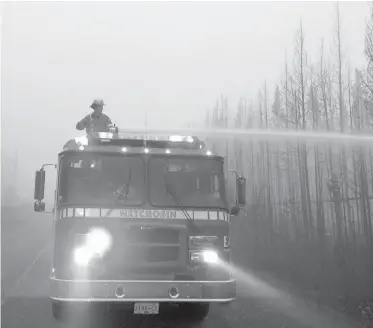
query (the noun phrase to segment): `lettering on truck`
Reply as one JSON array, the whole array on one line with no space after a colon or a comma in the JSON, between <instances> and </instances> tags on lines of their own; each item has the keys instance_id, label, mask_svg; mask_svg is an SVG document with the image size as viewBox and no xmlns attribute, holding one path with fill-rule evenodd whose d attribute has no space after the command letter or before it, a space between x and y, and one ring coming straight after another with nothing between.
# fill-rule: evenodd
<instances>
[{"instance_id":1,"label":"lettering on truck","mask_svg":"<svg viewBox=\"0 0 373 328\"><path fill-rule=\"evenodd\" d=\"M130 209L123 209L121 210L120 211L120 215L121 217L130 218L157 218L168 219L172 219L176 218L176 211L156 210L150 210Z\"/></svg>"}]
</instances>

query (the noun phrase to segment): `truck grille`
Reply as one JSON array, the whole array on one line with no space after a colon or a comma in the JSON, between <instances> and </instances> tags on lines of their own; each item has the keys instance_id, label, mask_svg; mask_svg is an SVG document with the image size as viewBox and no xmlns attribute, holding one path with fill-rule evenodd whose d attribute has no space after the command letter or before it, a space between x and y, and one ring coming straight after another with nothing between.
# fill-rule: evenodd
<instances>
[{"instance_id":1,"label":"truck grille","mask_svg":"<svg viewBox=\"0 0 373 328\"><path fill-rule=\"evenodd\" d=\"M179 257L179 247L159 247L151 249L150 248L148 255L148 261L151 263L162 262L173 261L177 261Z\"/></svg>"},{"instance_id":2,"label":"truck grille","mask_svg":"<svg viewBox=\"0 0 373 328\"><path fill-rule=\"evenodd\" d=\"M113 243L109 252L92 264L90 272L90 279L139 279L140 276L152 277L169 275L178 271L186 265L187 255L187 239L186 232L182 229L170 227L143 227L135 225L131 226L123 226L119 227L108 229L113 237ZM55 266L58 273L64 278L76 278L76 273L75 266L71 264L72 252L74 248L81 244L82 236L77 234L74 242L67 247L58 247L56 255L56 261ZM64 246L61 240L61 246Z\"/></svg>"},{"instance_id":3,"label":"truck grille","mask_svg":"<svg viewBox=\"0 0 373 328\"><path fill-rule=\"evenodd\" d=\"M123 231L118 231L114 239L115 240L109 256L104 259L105 265L104 276L108 279L127 279L135 274L169 274L179 269L183 264L184 258L183 253L186 253L186 248L181 245L186 243L186 236L183 238L181 231L174 228L152 227L151 228L135 226L129 226Z\"/></svg>"},{"instance_id":4,"label":"truck grille","mask_svg":"<svg viewBox=\"0 0 373 328\"><path fill-rule=\"evenodd\" d=\"M126 229L126 233L123 239L123 247L124 251L121 256L130 261L128 262L133 264L131 265L140 264L166 262L175 262L179 260L180 246L180 231L173 229L161 228L133 227L133 226Z\"/></svg>"},{"instance_id":5,"label":"truck grille","mask_svg":"<svg viewBox=\"0 0 373 328\"><path fill-rule=\"evenodd\" d=\"M152 244L162 244L179 245L179 231L171 229L163 228L153 228L135 227L127 228L126 235L126 244L137 244L141 243Z\"/></svg>"}]
</instances>

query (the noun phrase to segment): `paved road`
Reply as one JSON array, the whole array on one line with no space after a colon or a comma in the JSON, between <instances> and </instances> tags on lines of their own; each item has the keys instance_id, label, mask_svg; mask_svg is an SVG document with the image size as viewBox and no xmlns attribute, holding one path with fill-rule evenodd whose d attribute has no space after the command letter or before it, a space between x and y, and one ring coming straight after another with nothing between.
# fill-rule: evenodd
<instances>
[{"instance_id":1,"label":"paved road","mask_svg":"<svg viewBox=\"0 0 373 328\"><path fill-rule=\"evenodd\" d=\"M29 210L22 209L15 211L2 213L2 232L1 237L2 245L2 305L1 310L2 328L17 328L21 327L36 328L68 327L81 328L107 327L146 328L180 327L221 328L303 328L310 327L323 328L336 327L340 328L344 326L340 319L331 318L329 314L316 313L314 308L304 304L299 300L289 299L283 294L263 283L253 280L252 276L241 274L238 286L238 300L229 307L213 306L207 319L202 323L198 325L187 322L176 309L171 308L164 315L153 318L144 316L136 317L96 311L91 316L86 312L82 312L69 321L64 323L56 322L52 316L50 303L48 299L48 277L50 269L52 224L52 218L46 214L37 214Z\"/></svg>"}]
</instances>

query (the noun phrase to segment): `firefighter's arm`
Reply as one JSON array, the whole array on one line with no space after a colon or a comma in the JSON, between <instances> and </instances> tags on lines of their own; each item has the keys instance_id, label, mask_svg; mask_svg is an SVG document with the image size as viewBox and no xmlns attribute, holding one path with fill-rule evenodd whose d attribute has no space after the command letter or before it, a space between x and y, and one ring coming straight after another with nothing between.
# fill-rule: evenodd
<instances>
[{"instance_id":1,"label":"firefighter's arm","mask_svg":"<svg viewBox=\"0 0 373 328\"><path fill-rule=\"evenodd\" d=\"M80 121L76 124L76 129L80 131L85 129L87 125L87 116L85 117Z\"/></svg>"},{"instance_id":2,"label":"firefighter's arm","mask_svg":"<svg viewBox=\"0 0 373 328\"><path fill-rule=\"evenodd\" d=\"M111 119L107 116L106 115L107 123L108 125L112 125L112 123Z\"/></svg>"}]
</instances>

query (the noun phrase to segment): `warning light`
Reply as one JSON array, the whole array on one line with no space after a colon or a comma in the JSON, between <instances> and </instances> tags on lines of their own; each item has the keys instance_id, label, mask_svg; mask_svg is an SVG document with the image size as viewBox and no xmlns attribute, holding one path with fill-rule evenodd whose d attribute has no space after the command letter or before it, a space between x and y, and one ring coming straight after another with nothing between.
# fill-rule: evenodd
<instances>
[{"instance_id":1,"label":"warning light","mask_svg":"<svg viewBox=\"0 0 373 328\"><path fill-rule=\"evenodd\" d=\"M88 139L86 135L83 136L75 138L75 141L77 145L82 146L87 146L88 144Z\"/></svg>"},{"instance_id":2,"label":"warning light","mask_svg":"<svg viewBox=\"0 0 373 328\"><path fill-rule=\"evenodd\" d=\"M191 136L186 136L174 135L169 137L169 141L174 142L185 142L192 143L194 142L194 138Z\"/></svg>"}]
</instances>

